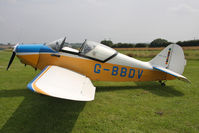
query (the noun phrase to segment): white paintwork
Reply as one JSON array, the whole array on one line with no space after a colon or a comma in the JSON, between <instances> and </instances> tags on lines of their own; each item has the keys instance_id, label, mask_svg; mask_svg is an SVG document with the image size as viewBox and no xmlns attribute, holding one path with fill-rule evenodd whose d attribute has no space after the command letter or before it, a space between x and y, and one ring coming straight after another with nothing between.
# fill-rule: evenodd
<instances>
[{"instance_id":1,"label":"white paintwork","mask_svg":"<svg viewBox=\"0 0 199 133\"><path fill-rule=\"evenodd\" d=\"M40 52L17 52L16 55L33 55L40 54ZM48 54L50 53L46 53L44 54Z\"/></svg>"},{"instance_id":2,"label":"white paintwork","mask_svg":"<svg viewBox=\"0 0 199 133\"><path fill-rule=\"evenodd\" d=\"M173 44L173 48L171 57L169 63L168 69L169 69L177 73L182 74L183 74L186 63L186 60L185 59L183 50L179 45Z\"/></svg>"},{"instance_id":3,"label":"white paintwork","mask_svg":"<svg viewBox=\"0 0 199 133\"><path fill-rule=\"evenodd\" d=\"M163 68L166 68L180 74L182 74L184 70L185 64L186 66L186 61L185 59L183 50L179 45L175 44L172 44L168 46L164 49L150 61L150 65L151 64L154 66L159 66ZM168 64L166 64L167 55L168 55L169 48L171 48L171 52L169 57Z\"/></svg>"},{"instance_id":4,"label":"white paintwork","mask_svg":"<svg viewBox=\"0 0 199 133\"><path fill-rule=\"evenodd\" d=\"M67 47L63 47L62 50L71 51L72 52L79 53L79 50L73 48Z\"/></svg>"},{"instance_id":5,"label":"white paintwork","mask_svg":"<svg viewBox=\"0 0 199 133\"><path fill-rule=\"evenodd\" d=\"M109 63L114 64L127 66L139 68L146 69L151 69L149 70L153 69L152 65L150 63L141 61L136 59L120 53L118 53L117 56L106 62Z\"/></svg>"},{"instance_id":6,"label":"white paintwork","mask_svg":"<svg viewBox=\"0 0 199 133\"><path fill-rule=\"evenodd\" d=\"M51 66L51 68L40 77L38 81L35 83L38 88L46 93L51 96L60 98L73 100L82 101L89 101L94 100L95 90L95 88L90 80L90 79L85 76L72 71L65 68L63 68L56 66Z\"/></svg>"}]
</instances>

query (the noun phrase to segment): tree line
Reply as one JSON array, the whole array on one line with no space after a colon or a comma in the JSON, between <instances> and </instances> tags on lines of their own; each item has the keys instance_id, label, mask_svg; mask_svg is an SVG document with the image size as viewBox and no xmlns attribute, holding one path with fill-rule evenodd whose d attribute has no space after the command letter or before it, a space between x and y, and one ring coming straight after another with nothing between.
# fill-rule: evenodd
<instances>
[{"instance_id":1,"label":"tree line","mask_svg":"<svg viewBox=\"0 0 199 133\"><path fill-rule=\"evenodd\" d=\"M134 48L138 47L136 48L147 47L165 47L169 45L170 44L174 43L175 42L170 42L165 39L159 38L154 40L150 43L122 43L120 42L115 44L110 40L102 40L101 43L110 47L115 48ZM185 41L179 41L175 43L181 46L199 46L199 40L189 40Z\"/></svg>"}]
</instances>

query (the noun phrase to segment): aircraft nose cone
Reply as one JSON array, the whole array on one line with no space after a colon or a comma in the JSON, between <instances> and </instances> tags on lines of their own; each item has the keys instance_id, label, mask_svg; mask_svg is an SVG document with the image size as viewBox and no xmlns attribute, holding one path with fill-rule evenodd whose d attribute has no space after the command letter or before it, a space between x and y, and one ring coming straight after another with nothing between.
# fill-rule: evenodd
<instances>
[{"instance_id":1,"label":"aircraft nose cone","mask_svg":"<svg viewBox=\"0 0 199 133\"><path fill-rule=\"evenodd\" d=\"M13 53L14 51L16 54L16 50L19 44L19 43L15 45L13 49Z\"/></svg>"}]
</instances>

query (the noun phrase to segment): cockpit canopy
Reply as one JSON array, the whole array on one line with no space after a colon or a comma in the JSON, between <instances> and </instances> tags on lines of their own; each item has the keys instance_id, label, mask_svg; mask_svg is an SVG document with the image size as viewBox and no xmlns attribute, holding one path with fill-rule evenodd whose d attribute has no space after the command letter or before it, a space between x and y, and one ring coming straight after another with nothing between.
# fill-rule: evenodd
<instances>
[{"instance_id":1,"label":"cockpit canopy","mask_svg":"<svg viewBox=\"0 0 199 133\"><path fill-rule=\"evenodd\" d=\"M62 39L59 39L50 43L45 44L53 49L53 50L63 52L74 54L85 57L92 59L98 60L101 61L105 61L113 56L117 54L116 50L113 49L109 47L99 43L91 41L87 41L87 40L81 45L80 49L73 49L75 48L61 46L64 41L65 38L60 38Z\"/></svg>"},{"instance_id":2,"label":"cockpit canopy","mask_svg":"<svg viewBox=\"0 0 199 133\"><path fill-rule=\"evenodd\" d=\"M99 43L91 41L87 41L87 39L82 45L80 49L80 55L81 55L95 59L102 61L104 61L112 56L117 53L116 50L113 49L109 47Z\"/></svg>"},{"instance_id":3,"label":"cockpit canopy","mask_svg":"<svg viewBox=\"0 0 199 133\"><path fill-rule=\"evenodd\" d=\"M61 38L59 39L54 41L46 44L48 46L52 48L53 50L58 51L59 51L62 43L65 39L66 38Z\"/></svg>"}]
</instances>

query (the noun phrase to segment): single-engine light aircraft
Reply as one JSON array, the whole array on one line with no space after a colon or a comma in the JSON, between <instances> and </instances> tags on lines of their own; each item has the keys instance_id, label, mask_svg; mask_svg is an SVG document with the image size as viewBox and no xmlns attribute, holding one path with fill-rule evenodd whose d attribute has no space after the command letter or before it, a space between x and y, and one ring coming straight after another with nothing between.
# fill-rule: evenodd
<instances>
[{"instance_id":1,"label":"single-engine light aircraft","mask_svg":"<svg viewBox=\"0 0 199 133\"><path fill-rule=\"evenodd\" d=\"M18 57L23 64L32 66L33 68L42 70L32 81L28 83L27 88L35 92L54 97L72 100L81 101L89 101L94 100L95 92L95 88L90 80L99 81L116 81L114 82L123 81L159 81L163 86L165 85L164 81L169 80L177 79L189 82L189 81L186 77L182 76L186 62L182 48L176 44L171 44L164 49L156 56L148 62L141 61L118 52L114 49L99 43L85 40L80 49L78 50L64 45L66 38L62 38L53 42L44 44L18 44L14 47L12 56L11 57L7 69L8 70L11 64L14 59L15 55Z\"/></svg>"}]
</instances>

